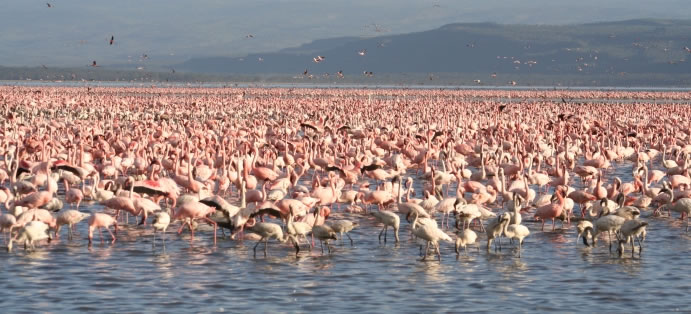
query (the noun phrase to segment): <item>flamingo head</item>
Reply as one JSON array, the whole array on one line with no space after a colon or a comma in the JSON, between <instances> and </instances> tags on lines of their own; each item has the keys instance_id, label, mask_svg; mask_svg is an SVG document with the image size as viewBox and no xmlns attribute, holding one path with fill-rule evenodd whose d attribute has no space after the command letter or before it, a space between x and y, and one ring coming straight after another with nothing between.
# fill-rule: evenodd
<instances>
[{"instance_id":1,"label":"flamingo head","mask_svg":"<svg viewBox=\"0 0 691 314\"><path fill-rule=\"evenodd\" d=\"M559 192L555 192L550 199L550 202L553 203L558 200L558 198L557 193Z\"/></svg>"}]
</instances>

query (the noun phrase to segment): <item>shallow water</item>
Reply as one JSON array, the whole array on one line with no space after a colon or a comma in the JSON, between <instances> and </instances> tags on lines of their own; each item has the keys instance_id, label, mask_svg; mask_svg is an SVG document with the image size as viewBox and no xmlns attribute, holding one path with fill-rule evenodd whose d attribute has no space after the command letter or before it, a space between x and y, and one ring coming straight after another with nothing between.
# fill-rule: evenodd
<instances>
[{"instance_id":1,"label":"shallow water","mask_svg":"<svg viewBox=\"0 0 691 314\"><path fill-rule=\"evenodd\" d=\"M92 247L87 247L85 222L78 226L78 235L70 242L63 227L62 238L49 244L42 244L33 252L25 251L19 246L11 253L1 250L0 304L4 312L52 312L75 311L138 312L295 312L319 311L350 312L356 311L379 312L469 312L526 311L613 312L690 311L686 301L691 290L691 233L684 234L684 225L677 219L648 217L651 211L642 214L650 223L642 254L631 256L629 247L622 257L610 252L603 237L596 248L585 248L581 242L576 243L575 223L570 227L552 232L550 223L541 233L539 224L524 216L532 234L526 239L521 259L516 257L513 245L504 242L504 249L498 252L485 250L485 236L479 233L479 251L470 246L468 254L457 258L451 243L441 243L442 260L420 261L418 244L410 239L409 224L402 219L400 234L401 243L394 245L390 230L387 244L380 243L377 238L380 228L370 216L346 215L362 224L350 233L356 245L335 243L332 255L322 255L318 247L308 253L305 245L297 259L291 246L270 241L266 259L259 245L256 259L252 253L253 241L232 241L220 236L217 245L213 245L212 232L206 226L196 234L193 243L187 230L180 236L175 234L178 224L169 227L165 248L159 241L152 250L151 229L132 225L123 226L114 245L98 243L98 234ZM631 164L627 163L616 168L619 175L630 174ZM87 203L86 210L101 211L101 206ZM331 218L343 217L342 213L334 211Z\"/></svg>"},{"instance_id":2,"label":"shallow water","mask_svg":"<svg viewBox=\"0 0 691 314\"><path fill-rule=\"evenodd\" d=\"M524 86L488 85L421 85L415 84L411 85L399 84L344 84L339 82L323 83L304 83L252 82L198 82L194 83L186 82L136 82L114 81L52 81L30 80L0 80L0 85L13 86L48 87L160 87L223 88L227 87L250 88L314 88L321 89L325 88L360 89L430 89L437 90L441 89L448 90L542 90L546 91L555 90L575 91L586 90L615 91L673 91L680 92L691 91L690 87L683 87L635 86L631 87L617 86L552 86L546 85Z\"/></svg>"}]
</instances>

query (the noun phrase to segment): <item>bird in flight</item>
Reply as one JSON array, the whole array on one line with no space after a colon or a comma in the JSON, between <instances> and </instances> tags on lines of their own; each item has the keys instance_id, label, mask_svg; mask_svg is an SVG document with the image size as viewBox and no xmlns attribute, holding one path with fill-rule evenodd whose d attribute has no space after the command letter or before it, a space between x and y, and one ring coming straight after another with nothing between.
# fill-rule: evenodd
<instances>
[{"instance_id":1,"label":"bird in flight","mask_svg":"<svg viewBox=\"0 0 691 314\"><path fill-rule=\"evenodd\" d=\"M309 75L308 74L308 69L304 69L306 70L303 72L304 77L305 76Z\"/></svg>"},{"instance_id":2,"label":"bird in flight","mask_svg":"<svg viewBox=\"0 0 691 314\"><path fill-rule=\"evenodd\" d=\"M252 34L248 34L244 37L249 39L250 38L254 38L254 35Z\"/></svg>"},{"instance_id":3,"label":"bird in flight","mask_svg":"<svg viewBox=\"0 0 691 314\"><path fill-rule=\"evenodd\" d=\"M50 8L53 6L49 3L46 3L47 7Z\"/></svg>"},{"instance_id":4,"label":"bird in flight","mask_svg":"<svg viewBox=\"0 0 691 314\"><path fill-rule=\"evenodd\" d=\"M375 32L386 32L390 31L382 26L382 25L374 23L370 23L372 24L370 25L365 26L368 27L373 28Z\"/></svg>"},{"instance_id":5,"label":"bird in flight","mask_svg":"<svg viewBox=\"0 0 691 314\"><path fill-rule=\"evenodd\" d=\"M97 62L94 60L91 65L93 67L98 67Z\"/></svg>"},{"instance_id":6,"label":"bird in flight","mask_svg":"<svg viewBox=\"0 0 691 314\"><path fill-rule=\"evenodd\" d=\"M363 74L368 77L372 77L374 75L372 71L364 71Z\"/></svg>"},{"instance_id":7,"label":"bird in flight","mask_svg":"<svg viewBox=\"0 0 691 314\"><path fill-rule=\"evenodd\" d=\"M687 46L684 47L685 51L686 51L690 53L691 53L691 48L690 48Z\"/></svg>"},{"instance_id":8,"label":"bird in flight","mask_svg":"<svg viewBox=\"0 0 691 314\"><path fill-rule=\"evenodd\" d=\"M344 78L344 75L342 70L339 70L337 73L338 77L340 78Z\"/></svg>"},{"instance_id":9,"label":"bird in flight","mask_svg":"<svg viewBox=\"0 0 691 314\"><path fill-rule=\"evenodd\" d=\"M113 45L114 41L114 35L111 35L111 37L109 43L111 45Z\"/></svg>"},{"instance_id":10,"label":"bird in flight","mask_svg":"<svg viewBox=\"0 0 691 314\"><path fill-rule=\"evenodd\" d=\"M365 49L358 51L358 55L363 56L365 56L367 52L367 50Z\"/></svg>"},{"instance_id":11,"label":"bird in flight","mask_svg":"<svg viewBox=\"0 0 691 314\"><path fill-rule=\"evenodd\" d=\"M316 64L317 63L321 62L325 60L325 57L321 56L316 56L318 57L313 58L313 60Z\"/></svg>"}]
</instances>

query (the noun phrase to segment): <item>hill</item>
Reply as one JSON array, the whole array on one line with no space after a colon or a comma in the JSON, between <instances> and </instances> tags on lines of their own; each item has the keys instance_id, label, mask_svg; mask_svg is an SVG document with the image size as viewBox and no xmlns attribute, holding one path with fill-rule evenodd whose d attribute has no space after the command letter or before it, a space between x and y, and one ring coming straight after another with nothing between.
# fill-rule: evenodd
<instances>
[{"instance_id":1,"label":"hill","mask_svg":"<svg viewBox=\"0 0 691 314\"><path fill-rule=\"evenodd\" d=\"M333 74L341 70L347 75L362 75L363 71L371 71L375 73L465 73L486 74L483 78L489 78L490 73L520 75L601 75L653 74L662 75L683 75L691 72L691 66L688 60L691 54L685 47L691 45L691 20L640 20L570 25L507 25L488 23L468 23L450 24L431 31L366 38L347 37L321 40L297 47L284 49L273 53L251 54L241 57L227 57L223 56L196 58L172 66L181 71L226 74L287 74L300 76L306 69L314 75ZM312 61L315 56L325 56L324 60L318 63ZM366 50L364 57L357 53Z\"/></svg>"}]
</instances>

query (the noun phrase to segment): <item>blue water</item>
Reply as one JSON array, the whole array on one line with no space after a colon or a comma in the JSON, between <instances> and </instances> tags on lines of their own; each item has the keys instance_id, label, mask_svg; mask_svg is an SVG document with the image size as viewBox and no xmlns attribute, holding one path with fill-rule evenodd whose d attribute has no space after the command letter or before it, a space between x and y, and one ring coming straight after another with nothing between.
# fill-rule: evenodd
<instances>
[{"instance_id":1,"label":"blue water","mask_svg":"<svg viewBox=\"0 0 691 314\"><path fill-rule=\"evenodd\" d=\"M1 250L0 307L6 312L63 312L86 311L121 312L308 312L318 311L341 312L522 312L545 311L590 312L690 312L687 300L691 285L691 235L684 232L684 225L677 219L649 217L650 210L642 215L650 224L642 255L610 253L603 237L596 248L587 248L576 240L575 224L552 232L549 222L543 233L538 223L524 215L532 234L526 239L521 259L516 257L515 246L504 241L504 250L485 251L485 236L479 232L479 251L470 246L468 257L462 254L457 258L452 244L441 243L442 261L420 261L418 244L410 238L409 224L402 218L401 243L394 246L390 232L388 244L380 243L377 238L380 228L371 217L334 211L331 218L347 218L359 221L361 225L350 233L356 245L335 243L332 255L323 255L318 248L309 253L305 246L297 259L290 245L269 241L268 258L263 256L260 245L256 259L252 253L253 241L234 241L222 237L214 247L210 229L203 225L192 243L187 229L180 235L176 235L177 224L169 228L165 249L160 242L152 249L152 230L141 226L127 225L121 229L114 244L95 242L92 247L87 247L85 223L78 225L78 234L71 242L64 231L60 239L49 244L42 244L34 251L25 251L19 246L11 253ZM616 173L623 176L630 172L631 164L618 165ZM87 204L86 210L101 211L100 205Z\"/></svg>"},{"instance_id":2,"label":"blue water","mask_svg":"<svg viewBox=\"0 0 691 314\"><path fill-rule=\"evenodd\" d=\"M552 90L575 91L591 90L602 91L627 91L684 92L691 91L690 87L671 87L637 86L628 87L614 86L587 87L581 86L566 87L562 86L507 86L503 85L497 86L485 85L481 86L477 85L414 85L392 84L358 84L328 83L283 83L261 82L250 83L246 82L140 82L114 81L52 81L30 80L0 80L0 85L13 86L45 87L154 87L171 88L175 87L198 88L223 88L227 87L248 88L315 88L319 89L330 88L353 89L432 89L437 90L441 89L448 90L533 90L548 91Z\"/></svg>"}]
</instances>

